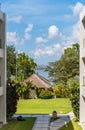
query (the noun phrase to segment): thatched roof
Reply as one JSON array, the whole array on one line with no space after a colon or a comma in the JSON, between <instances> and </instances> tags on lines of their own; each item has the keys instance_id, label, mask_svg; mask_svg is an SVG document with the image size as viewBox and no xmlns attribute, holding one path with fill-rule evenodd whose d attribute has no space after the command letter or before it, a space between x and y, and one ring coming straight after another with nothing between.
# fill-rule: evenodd
<instances>
[{"instance_id":1,"label":"thatched roof","mask_svg":"<svg viewBox=\"0 0 85 130\"><path fill-rule=\"evenodd\" d=\"M43 77L37 74L32 74L28 79L23 82L26 82L31 81L35 87L36 86L38 88L42 88L47 89L51 88L51 85L48 80L47 80Z\"/></svg>"}]
</instances>

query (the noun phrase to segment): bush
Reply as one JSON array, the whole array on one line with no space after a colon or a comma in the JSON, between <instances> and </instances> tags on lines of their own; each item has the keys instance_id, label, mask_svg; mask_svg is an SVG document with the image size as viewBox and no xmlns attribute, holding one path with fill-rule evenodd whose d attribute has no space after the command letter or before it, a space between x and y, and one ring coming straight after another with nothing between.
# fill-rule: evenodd
<instances>
[{"instance_id":1,"label":"bush","mask_svg":"<svg viewBox=\"0 0 85 130\"><path fill-rule=\"evenodd\" d=\"M16 86L15 82L9 79L7 82L7 118L11 118L11 116L15 113L17 109L17 105L18 95L16 91Z\"/></svg>"},{"instance_id":2,"label":"bush","mask_svg":"<svg viewBox=\"0 0 85 130\"><path fill-rule=\"evenodd\" d=\"M75 115L77 120L79 120L79 97L80 93L79 84L79 80L76 76L75 78L73 78L68 81L70 94L70 98L73 110L73 111Z\"/></svg>"},{"instance_id":3,"label":"bush","mask_svg":"<svg viewBox=\"0 0 85 130\"><path fill-rule=\"evenodd\" d=\"M41 99L49 99L53 97L54 95L54 93L48 90L42 90L39 96Z\"/></svg>"},{"instance_id":4,"label":"bush","mask_svg":"<svg viewBox=\"0 0 85 130\"><path fill-rule=\"evenodd\" d=\"M25 83L17 83L17 90L18 94L21 99L29 99L30 91L30 90L32 87L33 86L31 81L29 81Z\"/></svg>"},{"instance_id":5,"label":"bush","mask_svg":"<svg viewBox=\"0 0 85 130\"><path fill-rule=\"evenodd\" d=\"M69 96L69 92L67 87L66 87L61 83L61 84L56 85L58 86L54 86L54 90L56 97L61 98L68 97Z\"/></svg>"}]
</instances>

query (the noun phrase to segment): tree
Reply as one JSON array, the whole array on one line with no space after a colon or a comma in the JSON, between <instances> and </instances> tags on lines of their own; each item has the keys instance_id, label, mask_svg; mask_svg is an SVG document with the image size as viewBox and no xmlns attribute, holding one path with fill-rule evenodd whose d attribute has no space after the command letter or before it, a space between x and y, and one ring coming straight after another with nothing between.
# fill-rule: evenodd
<instances>
[{"instance_id":1,"label":"tree","mask_svg":"<svg viewBox=\"0 0 85 130\"><path fill-rule=\"evenodd\" d=\"M23 52L24 53L19 53L17 56L17 77L19 81L22 81L31 75L35 72L35 69L37 65L32 58L31 58Z\"/></svg>"},{"instance_id":2,"label":"tree","mask_svg":"<svg viewBox=\"0 0 85 130\"><path fill-rule=\"evenodd\" d=\"M10 45L12 46L8 45L7 48L7 78L11 78L9 77L14 76L16 75L16 54L14 46Z\"/></svg>"},{"instance_id":3,"label":"tree","mask_svg":"<svg viewBox=\"0 0 85 130\"><path fill-rule=\"evenodd\" d=\"M48 70L49 76L50 78L51 76L51 80L56 83L56 82L58 83L62 83L66 84L68 79L69 79L76 76L77 75L79 75L79 44L75 43L77 44L73 44L72 48L68 48L64 50L64 54L61 56L60 60L53 62L49 63L49 64L46 69L47 72Z\"/></svg>"},{"instance_id":4,"label":"tree","mask_svg":"<svg viewBox=\"0 0 85 130\"><path fill-rule=\"evenodd\" d=\"M17 105L18 95L16 91L16 86L15 82L9 79L8 81L7 79L7 118L9 118L15 113L17 109Z\"/></svg>"}]
</instances>

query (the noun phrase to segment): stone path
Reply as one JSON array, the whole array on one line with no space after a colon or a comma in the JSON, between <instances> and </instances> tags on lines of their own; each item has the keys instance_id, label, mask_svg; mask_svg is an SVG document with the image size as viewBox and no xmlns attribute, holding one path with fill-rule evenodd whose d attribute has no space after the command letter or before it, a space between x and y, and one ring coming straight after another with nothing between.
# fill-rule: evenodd
<instances>
[{"instance_id":1,"label":"stone path","mask_svg":"<svg viewBox=\"0 0 85 130\"><path fill-rule=\"evenodd\" d=\"M50 120L50 116L48 115L42 115L38 117L37 118L34 125L32 130L49 130Z\"/></svg>"}]
</instances>

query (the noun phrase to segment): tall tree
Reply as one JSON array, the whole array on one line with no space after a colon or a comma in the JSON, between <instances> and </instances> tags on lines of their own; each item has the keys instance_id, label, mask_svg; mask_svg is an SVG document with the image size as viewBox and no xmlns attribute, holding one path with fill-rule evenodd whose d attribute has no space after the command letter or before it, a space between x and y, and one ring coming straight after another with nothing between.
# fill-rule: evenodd
<instances>
[{"instance_id":1,"label":"tall tree","mask_svg":"<svg viewBox=\"0 0 85 130\"><path fill-rule=\"evenodd\" d=\"M9 77L14 76L16 75L16 54L15 47L12 45L8 45L7 48L7 78L11 78Z\"/></svg>"},{"instance_id":2,"label":"tall tree","mask_svg":"<svg viewBox=\"0 0 85 130\"><path fill-rule=\"evenodd\" d=\"M51 76L51 80L56 83L57 81L57 83L62 82L66 84L68 79L69 79L76 76L77 75L79 75L79 44L75 43L77 44L73 44L72 48L69 48L65 49L64 53L61 57L60 60L50 63L49 64L46 69L47 72L48 70L49 76L50 78Z\"/></svg>"},{"instance_id":3,"label":"tall tree","mask_svg":"<svg viewBox=\"0 0 85 130\"><path fill-rule=\"evenodd\" d=\"M21 81L22 81L28 77L32 74L33 74L37 65L32 58L31 58L23 52L23 53L18 54L17 57L17 78Z\"/></svg>"}]
</instances>

